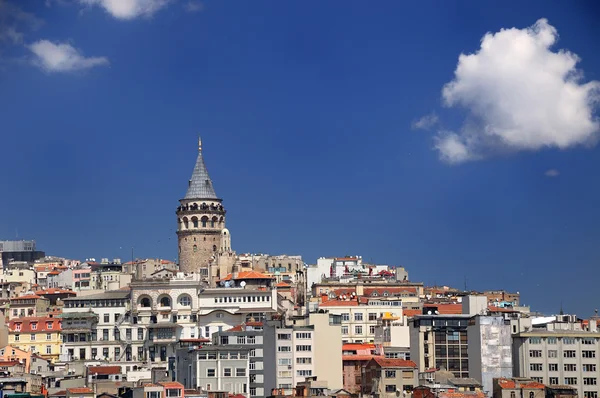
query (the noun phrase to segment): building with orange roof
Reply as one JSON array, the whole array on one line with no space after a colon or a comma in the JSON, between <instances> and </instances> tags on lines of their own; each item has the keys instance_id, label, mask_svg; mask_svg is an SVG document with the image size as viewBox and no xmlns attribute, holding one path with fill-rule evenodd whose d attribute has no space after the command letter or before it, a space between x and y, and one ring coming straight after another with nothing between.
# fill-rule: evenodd
<instances>
[{"instance_id":1,"label":"building with orange roof","mask_svg":"<svg viewBox=\"0 0 600 398\"><path fill-rule=\"evenodd\" d=\"M72 388L67 388L66 391L66 398L95 398L95 395L94 390L88 387L74 387Z\"/></svg>"},{"instance_id":2,"label":"building with orange roof","mask_svg":"<svg viewBox=\"0 0 600 398\"><path fill-rule=\"evenodd\" d=\"M226 276L222 278L220 282L221 286L241 286L241 284L244 284L245 288L270 288L274 280L274 277L254 270L249 271L242 271L235 273L231 273Z\"/></svg>"},{"instance_id":3,"label":"building with orange roof","mask_svg":"<svg viewBox=\"0 0 600 398\"><path fill-rule=\"evenodd\" d=\"M362 389L362 394L374 395L384 398L395 398L399 395L406 393L411 393L414 387L418 385L418 377L417 366L414 362L409 360L374 357L364 367L364 376L361 381Z\"/></svg>"},{"instance_id":4,"label":"building with orange roof","mask_svg":"<svg viewBox=\"0 0 600 398\"><path fill-rule=\"evenodd\" d=\"M347 343L342 346L343 385L345 390L353 394L360 394L361 390L362 370L363 366L367 364L370 360L377 356L382 356L382 354L377 351L375 344L369 343Z\"/></svg>"},{"instance_id":5,"label":"building with orange roof","mask_svg":"<svg viewBox=\"0 0 600 398\"><path fill-rule=\"evenodd\" d=\"M53 363L59 358L62 341L61 338L61 320L57 318L47 317L26 317L12 319L9 323L9 345L14 346L26 351L37 354Z\"/></svg>"},{"instance_id":6,"label":"building with orange roof","mask_svg":"<svg viewBox=\"0 0 600 398\"><path fill-rule=\"evenodd\" d=\"M0 361L17 361L24 364L25 372L30 372L30 368L32 361L32 352L21 349L15 346L8 345L0 348Z\"/></svg>"},{"instance_id":7,"label":"building with orange roof","mask_svg":"<svg viewBox=\"0 0 600 398\"><path fill-rule=\"evenodd\" d=\"M11 298L10 301L10 310L8 314L9 319L12 319L22 317L28 317L45 316L49 310L50 304L50 300L33 293L29 292L20 296Z\"/></svg>"},{"instance_id":8,"label":"building with orange roof","mask_svg":"<svg viewBox=\"0 0 600 398\"><path fill-rule=\"evenodd\" d=\"M514 398L518 397L529 398L545 398L545 385L534 380L526 378L510 378L502 377L502 378L493 378L493 398Z\"/></svg>"}]
</instances>

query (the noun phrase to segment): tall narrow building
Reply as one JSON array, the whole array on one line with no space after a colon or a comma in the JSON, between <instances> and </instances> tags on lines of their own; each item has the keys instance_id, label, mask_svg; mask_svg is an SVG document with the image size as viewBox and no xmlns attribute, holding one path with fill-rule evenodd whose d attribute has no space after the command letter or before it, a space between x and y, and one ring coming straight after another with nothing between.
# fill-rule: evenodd
<instances>
[{"instance_id":1,"label":"tall narrow building","mask_svg":"<svg viewBox=\"0 0 600 398\"><path fill-rule=\"evenodd\" d=\"M178 241L179 264L181 271L200 273L204 279L213 286L221 278L225 277L235 262L235 256L231 249L231 240L229 232L225 226L225 219L226 211L222 204L222 199L217 197L203 158L202 141L198 139L198 155L185 197L181 200L176 212L178 225L177 229Z\"/></svg>"}]
</instances>

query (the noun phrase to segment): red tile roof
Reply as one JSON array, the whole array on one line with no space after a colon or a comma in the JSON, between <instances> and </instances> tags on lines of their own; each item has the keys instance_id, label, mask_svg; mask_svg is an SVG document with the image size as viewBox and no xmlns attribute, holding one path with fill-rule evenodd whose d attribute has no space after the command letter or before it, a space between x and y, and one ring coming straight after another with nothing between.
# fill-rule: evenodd
<instances>
[{"instance_id":1,"label":"red tile roof","mask_svg":"<svg viewBox=\"0 0 600 398\"><path fill-rule=\"evenodd\" d=\"M342 360L345 361L364 361L366 362L377 357L379 357L375 355L342 355Z\"/></svg>"},{"instance_id":2,"label":"red tile roof","mask_svg":"<svg viewBox=\"0 0 600 398\"><path fill-rule=\"evenodd\" d=\"M27 295L16 297L14 297L10 299L11 301L15 300L24 299L46 299L36 294L29 294Z\"/></svg>"},{"instance_id":3,"label":"red tile roof","mask_svg":"<svg viewBox=\"0 0 600 398\"><path fill-rule=\"evenodd\" d=\"M374 357L373 360L379 365L384 368L394 367L409 368L415 368L418 366L413 361L401 359L386 358L378 357Z\"/></svg>"},{"instance_id":4,"label":"red tile roof","mask_svg":"<svg viewBox=\"0 0 600 398\"><path fill-rule=\"evenodd\" d=\"M11 332L32 333L43 333L59 331L61 330L61 326L60 319L56 318L44 317L25 317L13 319L9 323L9 329ZM32 324L36 324L36 329L32 329ZM48 323L52 324L51 325L51 329L47 327ZM20 325L20 329L17 331L17 325Z\"/></svg>"},{"instance_id":5,"label":"red tile roof","mask_svg":"<svg viewBox=\"0 0 600 398\"><path fill-rule=\"evenodd\" d=\"M166 388L179 388L183 389L185 387L181 384L182 383L170 381L172 382L161 382L157 383L159 384Z\"/></svg>"},{"instance_id":6,"label":"red tile roof","mask_svg":"<svg viewBox=\"0 0 600 398\"><path fill-rule=\"evenodd\" d=\"M232 280L232 279L236 280L253 279L274 279L273 277L253 270L251 271L245 271L239 272L237 277L235 278L234 279L233 274L229 274L224 278L221 280L225 281Z\"/></svg>"},{"instance_id":7,"label":"red tile roof","mask_svg":"<svg viewBox=\"0 0 600 398\"><path fill-rule=\"evenodd\" d=\"M282 281L282 282L277 283L275 286L279 288L290 288L292 287L290 283L287 283Z\"/></svg>"},{"instance_id":8,"label":"red tile roof","mask_svg":"<svg viewBox=\"0 0 600 398\"><path fill-rule=\"evenodd\" d=\"M406 317L411 317L422 314L422 310L414 309L403 309L403 315L408 316Z\"/></svg>"},{"instance_id":9,"label":"red tile roof","mask_svg":"<svg viewBox=\"0 0 600 398\"><path fill-rule=\"evenodd\" d=\"M330 307L351 306L358 306L358 301L354 300L350 301L338 300L329 300L319 304L319 307Z\"/></svg>"},{"instance_id":10,"label":"red tile roof","mask_svg":"<svg viewBox=\"0 0 600 398\"><path fill-rule=\"evenodd\" d=\"M120 374L122 373L121 368L120 366L91 366L89 367L88 368L88 373L94 375L94 374L101 375L111 375Z\"/></svg>"},{"instance_id":11,"label":"red tile roof","mask_svg":"<svg viewBox=\"0 0 600 398\"><path fill-rule=\"evenodd\" d=\"M46 288L48 289L44 289L38 290L34 293L38 295L53 294L71 294L76 295L76 293L72 291L67 289L55 288Z\"/></svg>"},{"instance_id":12,"label":"red tile roof","mask_svg":"<svg viewBox=\"0 0 600 398\"><path fill-rule=\"evenodd\" d=\"M375 346L376 347L374 343L344 343L342 347L343 352L344 351L352 350L371 349L375 349Z\"/></svg>"},{"instance_id":13,"label":"red tile roof","mask_svg":"<svg viewBox=\"0 0 600 398\"><path fill-rule=\"evenodd\" d=\"M82 394L93 393L93 391L91 388L83 387L78 387L74 388L67 388L66 392L69 393L78 394Z\"/></svg>"},{"instance_id":14,"label":"red tile roof","mask_svg":"<svg viewBox=\"0 0 600 398\"><path fill-rule=\"evenodd\" d=\"M450 315L462 314L462 304L450 303L452 304L439 303L441 304L424 304L424 308L426 308L437 307L439 314Z\"/></svg>"},{"instance_id":15,"label":"red tile roof","mask_svg":"<svg viewBox=\"0 0 600 398\"><path fill-rule=\"evenodd\" d=\"M544 389L545 385L541 383L530 380L524 380L516 381L512 379L500 378L498 381L498 386L502 389L514 389L518 388L533 389Z\"/></svg>"},{"instance_id":16,"label":"red tile roof","mask_svg":"<svg viewBox=\"0 0 600 398\"><path fill-rule=\"evenodd\" d=\"M11 366L20 365L20 362L16 361L0 361L0 366Z\"/></svg>"}]
</instances>

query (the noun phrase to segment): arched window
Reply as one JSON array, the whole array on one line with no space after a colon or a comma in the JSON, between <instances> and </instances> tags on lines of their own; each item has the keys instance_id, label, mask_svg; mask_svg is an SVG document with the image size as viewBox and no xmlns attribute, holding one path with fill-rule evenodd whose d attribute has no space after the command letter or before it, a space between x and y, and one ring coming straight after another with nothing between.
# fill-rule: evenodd
<instances>
[{"instance_id":1,"label":"arched window","mask_svg":"<svg viewBox=\"0 0 600 398\"><path fill-rule=\"evenodd\" d=\"M170 307L171 303L171 299L168 296L164 296L159 300L160 306L165 307Z\"/></svg>"},{"instance_id":2,"label":"arched window","mask_svg":"<svg viewBox=\"0 0 600 398\"><path fill-rule=\"evenodd\" d=\"M207 227L208 217L204 216L204 218L203 216L201 220L202 224L202 227Z\"/></svg>"},{"instance_id":3,"label":"arched window","mask_svg":"<svg viewBox=\"0 0 600 398\"><path fill-rule=\"evenodd\" d=\"M141 299L140 303L141 307L151 307L151 302L150 298L146 297L145 297Z\"/></svg>"},{"instance_id":4,"label":"arched window","mask_svg":"<svg viewBox=\"0 0 600 398\"><path fill-rule=\"evenodd\" d=\"M185 307L190 307L191 305L191 298L189 295L185 294L183 295L181 295L178 300L180 306Z\"/></svg>"},{"instance_id":5,"label":"arched window","mask_svg":"<svg viewBox=\"0 0 600 398\"><path fill-rule=\"evenodd\" d=\"M217 250L217 246L215 245L213 245L213 252L216 252Z\"/></svg>"},{"instance_id":6,"label":"arched window","mask_svg":"<svg viewBox=\"0 0 600 398\"><path fill-rule=\"evenodd\" d=\"M211 221L211 227L213 227L213 229L218 222L218 218L217 217L213 217Z\"/></svg>"},{"instance_id":7,"label":"arched window","mask_svg":"<svg viewBox=\"0 0 600 398\"><path fill-rule=\"evenodd\" d=\"M510 394L510 398L516 398L516 394L513 390Z\"/></svg>"},{"instance_id":8,"label":"arched window","mask_svg":"<svg viewBox=\"0 0 600 398\"><path fill-rule=\"evenodd\" d=\"M189 225L187 217L184 217L183 220L183 222L185 229L188 229Z\"/></svg>"},{"instance_id":9,"label":"arched window","mask_svg":"<svg viewBox=\"0 0 600 398\"><path fill-rule=\"evenodd\" d=\"M198 248L197 249L197 245L193 245L193 252L197 252Z\"/></svg>"},{"instance_id":10,"label":"arched window","mask_svg":"<svg viewBox=\"0 0 600 398\"><path fill-rule=\"evenodd\" d=\"M198 221L197 217L193 217L192 220L193 226L194 228L198 228Z\"/></svg>"},{"instance_id":11,"label":"arched window","mask_svg":"<svg viewBox=\"0 0 600 398\"><path fill-rule=\"evenodd\" d=\"M529 398L534 398L534 394L535 395L533 391L530 391L529 394Z\"/></svg>"}]
</instances>

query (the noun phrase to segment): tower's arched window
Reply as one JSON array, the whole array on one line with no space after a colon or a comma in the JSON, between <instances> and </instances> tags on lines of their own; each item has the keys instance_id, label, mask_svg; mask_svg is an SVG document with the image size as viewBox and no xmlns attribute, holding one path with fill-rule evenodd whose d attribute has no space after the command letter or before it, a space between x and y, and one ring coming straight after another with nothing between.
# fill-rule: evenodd
<instances>
[{"instance_id":1,"label":"tower's arched window","mask_svg":"<svg viewBox=\"0 0 600 398\"><path fill-rule=\"evenodd\" d=\"M192 220L193 226L194 228L198 228L198 219L197 217L193 217Z\"/></svg>"},{"instance_id":2,"label":"tower's arched window","mask_svg":"<svg viewBox=\"0 0 600 398\"><path fill-rule=\"evenodd\" d=\"M165 307L170 307L171 305L171 301L170 297L166 296L164 296L159 299L160 306Z\"/></svg>"},{"instance_id":3,"label":"tower's arched window","mask_svg":"<svg viewBox=\"0 0 600 398\"><path fill-rule=\"evenodd\" d=\"M208 217L204 216L204 218L203 216L201 220L202 224L202 228L203 226L204 228L208 226L207 225Z\"/></svg>"},{"instance_id":4,"label":"tower's arched window","mask_svg":"<svg viewBox=\"0 0 600 398\"><path fill-rule=\"evenodd\" d=\"M184 217L183 219L183 223L186 230L187 228L188 230L189 224L187 217Z\"/></svg>"},{"instance_id":5,"label":"tower's arched window","mask_svg":"<svg viewBox=\"0 0 600 398\"><path fill-rule=\"evenodd\" d=\"M213 251L216 252L217 250L217 246L215 245L213 245Z\"/></svg>"},{"instance_id":6,"label":"tower's arched window","mask_svg":"<svg viewBox=\"0 0 600 398\"><path fill-rule=\"evenodd\" d=\"M533 391L530 391L529 394L529 398L534 398L534 394L535 395Z\"/></svg>"}]
</instances>

